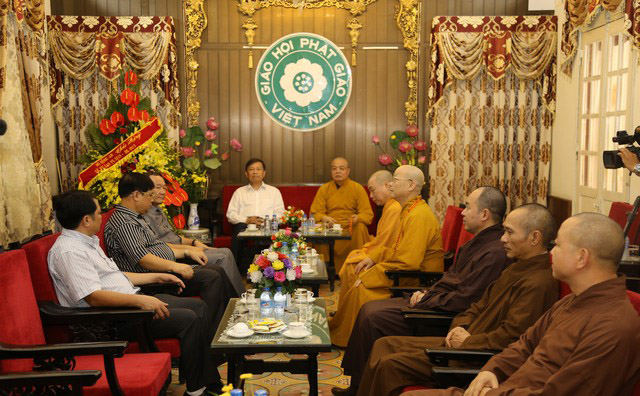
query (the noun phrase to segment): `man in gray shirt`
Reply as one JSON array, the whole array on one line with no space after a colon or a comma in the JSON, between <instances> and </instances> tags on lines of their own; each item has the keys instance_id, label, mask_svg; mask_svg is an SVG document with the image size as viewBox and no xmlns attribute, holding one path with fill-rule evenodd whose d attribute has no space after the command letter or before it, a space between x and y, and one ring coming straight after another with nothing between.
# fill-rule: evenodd
<instances>
[{"instance_id":1,"label":"man in gray shirt","mask_svg":"<svg viewBox=\"0 0 640 396\"><path fill-rule=\"evenodd\" d=\"M138 273L120 271L114 261L107 256L101 248L96 234L100 229L102 218L98 202L88 191L75 191L63 193L55 201L56 216L64 230L48 253L48 266L59 301L65 307L131 307L154 310L154 319L150 326L152 336L158 338L175 337L179 339L181 351L180 369L187 382L187 395L198 396L209 390L219 392L221 386L220 377L208 351L215 332L213 317L205 302L199 299L179 297L166 294L148 296L140 294L137 286L152 283L177 283L184 289L184 283L173 274L152 272ZM125 333L132 333L131 325L124 324L121 329Z\"/></svg>"},{"instance_id":2,"label":"man in gray shirt","mask_svg":"<svg viewBox=\"0 0 640 396\"><path fill-rule=\"evenodd\" d=\"M157 238L174 248L203 252L206 256L208 265L220 267L224 270L235 290L240 296L245 290L243 280L231 250L227 248L216 248L210 247L197 240L178 235L171 226L159 205L164 201L166 193L166 182L162 176L155 174L149 174L150 177L154 184L153 205L143 216L155 234Z\"/></svg>"}]
</instances>

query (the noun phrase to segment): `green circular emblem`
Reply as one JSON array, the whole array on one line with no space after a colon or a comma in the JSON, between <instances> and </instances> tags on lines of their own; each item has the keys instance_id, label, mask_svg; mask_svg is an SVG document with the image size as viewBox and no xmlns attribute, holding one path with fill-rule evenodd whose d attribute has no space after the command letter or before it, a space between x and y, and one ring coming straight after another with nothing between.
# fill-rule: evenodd
<instances>
[{"instance_id":1,"label":"green circular emblem","mask_svg":"<svg viewBox=\"0 0 640 396\"><path fill-rule=\"evenodd\" d=\"M272 44L261 57L256 70L256 90L259 102L265 112L277 123L288 129L303 131L310 131L322 128L335 120L345 108L349 100L352 84L350 67L343 53L334 43L322 36L310 33L295 33L281 38Z\"/></svg>"}]
</instances>

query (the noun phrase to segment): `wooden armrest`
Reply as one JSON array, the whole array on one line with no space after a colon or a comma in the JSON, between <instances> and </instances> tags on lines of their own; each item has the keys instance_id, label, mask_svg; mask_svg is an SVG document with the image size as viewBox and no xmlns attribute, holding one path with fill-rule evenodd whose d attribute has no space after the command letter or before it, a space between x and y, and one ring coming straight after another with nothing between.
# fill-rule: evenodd
<instances>
[{"instance_id":1,"label":"wooden armrest","mask_svg":"<svg viewBox=\"0 0 640 396\"><path fill-rule=\"evenodd\" d=\"M420 285L423 286L429 286L436 282L442 278L443 274L442 272L429 272L417 270L386 270L385 273L389 279L393 281L393 286L398 288L400 279L403 278L419 279Z\"/></svg>"},{"instance_id":2,"label":"wooden armrest","mask_svg":"<svg viewBox=\"0 0 640 396\"><path fill-rule=\"evenodd\" d=\"M52 385L63 386L70 385L74 388L78 387L91 386L95 384L102 374L99 370L79 370L75 371L43 371L21 372L12 372L0 374L0 390L5 390L9 391L15 388L24 388L28 389L32 387L39 387Z\"/></svg>"},{"instance_id":3,"label":"wooden armrest","mask_svg":"<svg viewBox=\"0 0 640 396\"><path fill-rule=\"evenodd\" d=\"M480 349L482 350L471 349L441 348L426 348L425 352L431 361L438 366L448 366L449 360L463 361L468 362L477 362L483 365L496 354L500 352L496 350Z\"/></svg>"},{"instance_id":4,"label":"wooden armrest","mask_svg":"<svg viewBox=\"0 0 640 396\"><path fill-rule=\"evenodd\" d=\"M142 321L151 320L154 314L154 310L148 310L124 308L123 309L113 308L102 309L100 308L68 308L52 302L40 302L39 306L43 324L70 324L100 321Z\"/></svg>"},{"instance_id":5,"label":"wooden armrest","mask_svg":"<svg viewBox=\"0 0 640 396\"><path fill-rule=\"evenodd\" d=\"M46 358L57 356L78 356L105 355L115 357L119 357L123 356L125 350L128 345L128 341L110 341L106 342L76 343L51 344L29 346L0 343L0 359Z\"/></svg>"},{"instance_id":6,"label":"wooden armrest","mask_svg":"<svg viewBox=\"0 0 640 396\"><path fill-rule=\"evenodd\" d=\"M411 294L417 291L421 291L425 288L419 287L390 287L389 289L392 295L392 297L403 297L404 292L405 293L409 293Z\"/></svg>"},{"instance_id":7,"label":"wooden armrest","mask_svg":"<svg viewBox=\"0 0 640 396\"><path fill-rule=\"evenodd\" d=\"M445 316L416 314L410 313L412 314L404 314L403 317L405 321L413 330L414 336L446 336L449 330L453 318Z\"/></svg>"},{"instance_id":8,"label":"wooden armrest","mask_svg":"<svg viewBox=\"0 0 640 396\"><path fill-rule=\"evenodd\" d=\"M180 290L180 285L176 283L154 283L152 284L148 284L139 286L141 293L152 296L158 294L163 294L178 295Z\"/></svg>"},{"instance_id":9,"label":"wooden armrest","mask_svg":"<svg viewBox=\"0 0 640 396\"><path fill-rule=\"evenodd\" d=\"M437 367L432 367L432 376L435 380L442 388L457 387L464 389L467 388L480 371L480 368L467 368L445 367Z\"/></svg>"}]
</instances>

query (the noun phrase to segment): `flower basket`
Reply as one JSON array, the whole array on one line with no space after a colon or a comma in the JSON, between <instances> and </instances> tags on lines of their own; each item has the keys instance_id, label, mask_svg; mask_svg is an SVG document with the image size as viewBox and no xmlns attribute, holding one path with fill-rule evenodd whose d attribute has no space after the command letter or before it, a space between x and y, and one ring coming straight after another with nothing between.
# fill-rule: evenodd
<instances>
[{"instance_id":1,"label":"flower basket","mask_svg":"<svg viewBox=\"0 0 640 396\"><path fill-rule=\"evenodd\" d=\"M307 245L306 244L306 240L299 234L292 230L286 229L277 232L271 236L272 242L271 247L275 252L280 252L283 246L283 242L286 242L288 244L289 248L293 247L294 242L298 244L299 254L301 255L305 253Z\"/></svg>"},{"instance_id":2,"label":"flower basket","mask_svg":"<svg viewBox=\"0 0 640 396\"><path fill-rule=\"evenodd\" d=\"M294 233L301 227L302 218L304 215L304 211L299 209L297 210L293 206L288 206L284 212L281 218L281 222L286 228L290 228Z\"/></svg>"},{"instance_id":3,"label":"flower basket","mask_svg":"<svg viewBox=\"0 0 640 396\"><path fill-rule=\"evenodd\" d=\"M300 279L302 275L302 271L300 266L295 266L285 254L273 251L269 251L259 255L255 262L251 264L248 270L248 279L257 290L256 295L259 298L264 288L268 287L272 289L282 287L283 294L293 294L296 288L300 286Z\"/></svg>"}]
</instances>

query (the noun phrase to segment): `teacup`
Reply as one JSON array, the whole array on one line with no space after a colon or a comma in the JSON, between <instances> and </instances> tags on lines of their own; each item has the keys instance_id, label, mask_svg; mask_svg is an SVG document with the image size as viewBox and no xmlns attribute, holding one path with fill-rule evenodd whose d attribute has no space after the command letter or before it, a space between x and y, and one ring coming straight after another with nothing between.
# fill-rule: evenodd
<instances>
[{"instance_id":1,"label":"teacup","mask_svg":"<svg viewBox=\"0 0 640 396\"><path fill-rule=\"evenodd\" d=\"M314 297L314 293L313 292L303 288L299 288L295 290L295 297L302 296L308 301Z\"/></svg>"},{"instance_id":2,"label":"teacup","mask_svg":"<svg viewBox=\"0 0 640 396\"><path fill-rule=\"evenodd\" d=\"M242 335L250 333L251 331L246 323L245 323L239 322L241 323L237 323L230 329L233 334L238 335Z\"/></svg>"},{"instance_id":3,"label":"teacup","mask_svg":"<svg viewBox=\"0 0 640 396\"><path fill-rule=\"evenodd\" d=\"M255 298L256 289L248 289L247 291L241 294L241 301L245 303L246 303L251 300L254 300Z\"/></svg>"},{"instance_id":4,"label":"teacup","mask_svg":"<svg viewBox=\"0 0 640 396\"><path fill-rule=\"evenodd\" d=\"M255 224L248 224L247 226L247 230L249 231L253 231L257 230L257 225Z\"/></svg>"},{"instance_id":5,"label":"teacup","mask_svg":"<svg viewBox=\"0 0 640 396\"><path fill-rule=\"evenodd\" d=\"M290 322L288 326L291 333L295 335L305 333L307 332L307 330L304 323L302 322Z\"/></svg>"},{"instance_id":6,"label":"teacup","mask_svg":"<svg viewBox=\"0 0 640 396\"><path fill-rule=\"evenodd\" d=\"M341 225L337 223L334 223L332 229L335 231L341 231Z\"/></svg>"}]
</instances>

